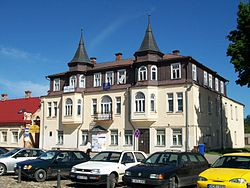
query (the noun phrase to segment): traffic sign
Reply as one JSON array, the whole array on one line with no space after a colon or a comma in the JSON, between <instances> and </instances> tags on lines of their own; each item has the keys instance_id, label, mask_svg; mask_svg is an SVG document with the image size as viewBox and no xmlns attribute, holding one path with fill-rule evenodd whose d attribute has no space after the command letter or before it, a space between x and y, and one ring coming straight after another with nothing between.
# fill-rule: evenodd
<instances>
[{"instance_id":1,"label":"traffic sign","mask_svg":"<svg viewBox=\"0 0 250 188\"><path fill-rule=\"evenodd\" d=\"M138 129L136 129L134 133L134 136L137 138L141 137L140 136L140 130Z\"/></svg>"}]
</instances>

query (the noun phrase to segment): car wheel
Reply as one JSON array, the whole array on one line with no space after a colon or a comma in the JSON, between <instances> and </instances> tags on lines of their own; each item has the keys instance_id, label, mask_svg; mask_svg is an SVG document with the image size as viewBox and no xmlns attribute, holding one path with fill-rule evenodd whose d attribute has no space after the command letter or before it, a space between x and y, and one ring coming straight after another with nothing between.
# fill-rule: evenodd
<instances>
[{"instance_id":1,"label":"car wheel","mask_svg":"<svg viewBox=\"0 0 250 188\"><path fill-rule=\"evenodd\" d=\"M109 176L109 182L110 188L115 188L117 181L116 177L114 173L111 173Z\"/></svg>"},{"instance_id":2,"label":"car wheel","mask_svg":"<svg viewBox=\"0 0 250 188\"><path fill-rule=\"evenodd\" d=\"M42 182L46 180L47 176L47 174L45 170L41 169L40 169L36 171L34 175L36 181L38 182Z\"/></svg>"},{"instance_id":3,"label":"car wheel","mask_svg":"<svg viewBox=\"0 0 250 188\"><path fill-rule=\"evenodd\" d=\"M169 188L178 188L178 181L176 177L174 176L170 178L169 181Z\"/></svg>"},{"instance_id":4,"label":"car wheel","mask_svg":"<svg viewBox=\"0 0 250 188\"><path fill-rule=\"evenodd\" d=\"M5 165L0 163L0 176L4 175L6 172L6 166Z\"/></svg>"}]
</instances>

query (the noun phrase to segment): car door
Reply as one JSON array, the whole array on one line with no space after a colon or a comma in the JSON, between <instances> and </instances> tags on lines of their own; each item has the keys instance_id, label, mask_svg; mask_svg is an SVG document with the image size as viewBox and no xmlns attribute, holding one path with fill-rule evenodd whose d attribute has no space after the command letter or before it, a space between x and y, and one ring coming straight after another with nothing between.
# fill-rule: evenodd
<instances>
[{"instance_id":1,"label":"car door","mask_svg":"<svg viewBox=\"0 0 250 188\"><path fill-rule=\"evenodd\" d=\"M188 185L189 180L191 175L191 173L190 169L192 169L192 165L190 160L187 154L180 154L179 158L178 159L178 168L176 172L179 178L179 184L182 185Z\"/></svg>"},{"instance_id":2,"label":"car door","mask_svg":"<svg viewBox=\"0 0 250 188\"><path fill-rule=\"evenodd\" d=\"M119 170L119 180L121 181L126 169L127 169L135 165L136 165L136 161L134 156L132 152L124 152L121 159Z\"/></svg>"},{"instance_id":3,"label":"car door","mask_svg":"<svg viewBox=\"0 0 250 188\"><path fill-rule=\"evenodd\" d=\"M71 164L72 162L71 166L73 167L73 166L87 161L91 158L83 152L79 151L74 151L72 152L71 153Z\"/></svg>"},{"instance_id":4,"label":"car door","mask_svg":"<svg viewBox=\"0 0 250 188\"><path fill-rule=\"evenodd\" d=\"M58 171L59 170L60 170L60 174L63 176L68 176L71 169L71 162L70 155L68 151L61 151L63 152L59 152L55 159L52 163L51 165L52 175L53 176L57 175Z\"/></svg>"},{"instance_id":5,"label":"car door","mask_svg":"<svg viewBox=\"0 0 250 188\"><path fill-rule=\"evenodd\" d=\"M35 157L32 157L32 150L30 149L23 149L19 151L11 157L11 159L8 165L9 172L10 171L14 171L14 166L17 162L21 162L29 159L33 159Z\"/></svg>"}]
</instances>

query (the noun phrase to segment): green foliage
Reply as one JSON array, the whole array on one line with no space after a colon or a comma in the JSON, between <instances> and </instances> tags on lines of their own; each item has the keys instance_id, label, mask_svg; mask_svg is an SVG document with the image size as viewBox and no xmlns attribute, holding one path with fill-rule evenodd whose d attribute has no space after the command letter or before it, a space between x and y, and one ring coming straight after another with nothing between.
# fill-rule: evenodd
<instances>
[{"instance_id":1,"label":"green foliage","mask_svg":"<svg viewBox=\"0 0 250 188\"><path fill-rule=\"evenodd\" d=\"M249 115L244 119L245 133L250 133L250 115Z\"/></svg>"},{"instance_id":2,"label":"green foliage","mask_svg":"<svg viewBox=\"0 0 250 188\"><path fill-rule=\"evenodd\" d=\"M236 83L242 86L247 85L247 87L250 87L250 0L246 3L240 2L238 9L237 29L230 32L228 36L227 37L231 43L229 45L227 51L227 56L231 56L231 60L230 61L234 66L235 70L238 74L238 78L236 81Z\"/></svg>"}]
</instances>

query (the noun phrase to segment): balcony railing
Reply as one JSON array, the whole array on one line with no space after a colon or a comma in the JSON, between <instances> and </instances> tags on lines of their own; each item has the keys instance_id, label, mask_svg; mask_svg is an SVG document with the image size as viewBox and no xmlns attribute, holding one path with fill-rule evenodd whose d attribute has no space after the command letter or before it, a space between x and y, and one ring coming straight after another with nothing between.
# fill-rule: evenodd
<instances>
[{"instance_id":1,"label":"balcony railing","mask_svg":"<svg viewBox=\"0 0 250 188\"><path fill-rule=\"evenodd\" d=\"M67 92L74 92L75 90L74 86L64 86L64 90L65 94Z\"/></svg>"},{"instance_id":2,"label":"balcony railing","mask_svg":"<svg viewBox=\"0 0 250 188\"><path fill-rule=\"evenodd\" d=\"M109 113L98 113L94 114L94 120L97 121L110 121L114 118L112 118L112 113L111 112Z\"/></svg>"}]
</instances>

